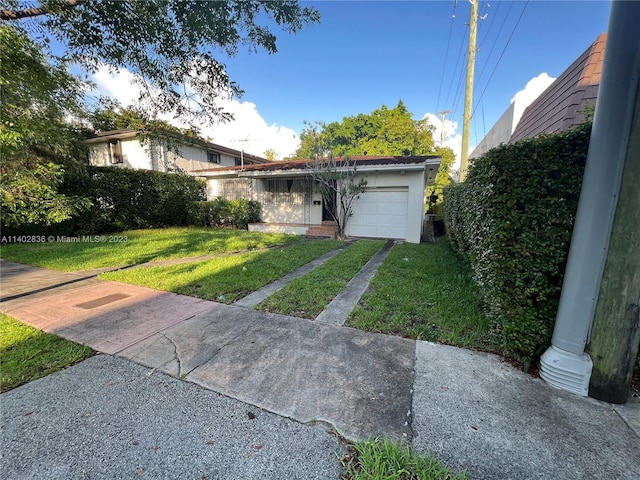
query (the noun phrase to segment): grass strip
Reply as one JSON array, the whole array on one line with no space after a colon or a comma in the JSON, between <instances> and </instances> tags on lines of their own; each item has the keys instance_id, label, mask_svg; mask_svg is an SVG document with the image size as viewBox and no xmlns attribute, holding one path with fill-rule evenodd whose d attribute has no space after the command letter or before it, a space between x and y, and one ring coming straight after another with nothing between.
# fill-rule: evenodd
<instances>
[{"instance_id":1,"label":"grass strip","mask_svg":"<svg viewBox=\"0 0 640 480\"><path fill-rule=\"evenodd\" d=\"M378 270L369 287L345 323L349 326L368 331L392 334L410 338L444 343L469 348L492 350L489 338L489 322L481 315L478 291L471 278L469 268L457 257L445 241L437 244L401 244L394 247Z\"/></svg>"},{"instance_id":2,"label":"grass strip","mask_svg":"<svg viewBox=\"0 0 640 480\"><path fill-rule=\"evenodd\" d=\"M1 257L11 261L57 270L66 271L85 270L142 263L155 260L197 256L258 249L280 245L299 240L300 236L272 233L250 232L244 230L213 228L182 227L146 230L135 230L102 235L65 237L68 241L56 236L55 240L42 243L2 243Z\"/></svg>"},{"instance_id":3,"label":"grass strip","mask_svg":"<svg viewBox=\"0 0 640 480\"><path fill-rule=\"evenodd\" d=\"M24 324L4 314L0 314L0 356L1 360L0 379L0 392L4 392L72 365L93 355L93 349L67 340L55 335L48 334Z\"/></svg>"},{"instance_id":4,"label":"grass strip","mask_svg":"<svg viewBox=\"0 0 640 480\"><path fill-rule=\"evenodd\" d=\"M345 250L322 265L303 276L292 281L282 289L269 297L255 308L259 310L297 316L295 317L314 319L320 314L335 297L385 243L383 240L360 240L349 246Z\"/></svg>"},{"instance_id":5,"label":"grass strip","mask_svg":"<svg viewBox=\"0 0 640 480\"><path fill-rule=\"evenodd\" d=\"M456 476L448 467L442 465L437 459L427 455L420 455L408 446L385 439L376 439L372 441L359 442L349 446L347 455L341 461L346 470L341 478L345 480L376 480L383 479L406 480L464 480L468 478L464 472Z\"/></svg>"},{"instance_id":6,"label":"grass strip","mask_svg":"<svg viewBox=\"0 0 640 480\"><path fill-rule=\"evenodd\" d=\"M225 303L231 303L276 280L318 257L340 246L342 242L331 240L305 242L285 248L250 252L217 257L210 260L177 265L131 269L103 274L100 278L123 282Z\"/></svg>"}]
</instances>

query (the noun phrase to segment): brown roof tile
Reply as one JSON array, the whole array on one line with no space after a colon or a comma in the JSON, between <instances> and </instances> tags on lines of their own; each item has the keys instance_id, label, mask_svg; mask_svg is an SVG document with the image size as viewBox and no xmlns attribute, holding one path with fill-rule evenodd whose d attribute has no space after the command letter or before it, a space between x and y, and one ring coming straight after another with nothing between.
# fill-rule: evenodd
<instances>
[{"instance_id":1,"label":"brown roof tile","mask_svg":"<svg viewBox=\"0 0 640 480\"><path fill-rule=\"evenodd\" d=\"M602 33L596 40L577 60L573 63L526 109L511 137L509 143L543 134L566 130L575 125L584 122L584 110L587 105L595 103L601 76L606 38L606 33Z\"/></svg>"}]
</instances>

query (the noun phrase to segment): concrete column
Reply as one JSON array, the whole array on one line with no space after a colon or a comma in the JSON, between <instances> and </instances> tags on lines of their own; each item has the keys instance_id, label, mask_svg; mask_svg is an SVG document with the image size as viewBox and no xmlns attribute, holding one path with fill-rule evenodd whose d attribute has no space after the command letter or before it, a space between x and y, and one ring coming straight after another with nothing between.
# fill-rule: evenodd
<instances>
[{"instance_id":1,"label":"concrete column","mask_svg":"<svg viewBox=\"0 0 640 480\"><path fill-rule=\"evenodd\" d=\"M607 258L612 226L617 206L621 180L626 157L640 75L640 30L637 26L637 20L640 16L640 2L616 1L612 3L604 62L584 176L570 250L551 346L541 358L541 377L556 387L587 396L592 367L591 359L584 351L592 325L605 263Z\"/></svg>"}]
</instances>

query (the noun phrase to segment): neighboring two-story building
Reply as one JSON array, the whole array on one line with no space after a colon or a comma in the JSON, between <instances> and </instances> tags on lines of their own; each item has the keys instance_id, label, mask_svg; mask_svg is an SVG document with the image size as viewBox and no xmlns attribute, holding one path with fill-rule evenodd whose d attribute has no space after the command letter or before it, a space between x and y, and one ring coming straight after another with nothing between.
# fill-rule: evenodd
<instances>
[{"instance_id":1,"label":"neighboring two-story building","mask_svg":"<svg viewBox=\"0 0 640 480\"><path fill-rule=\"evenodd\" d=\"M123 129L103 132L85 142L89 147L89 164L97 166L110 166L168 172L180 169L188 173L198 170L220 167L267 163L266 159L226 147L205 141L199 138L183 135L169 134L164 139L160 138L141 142L138 133L131 129Z\"/></svg>"}]
</instances>

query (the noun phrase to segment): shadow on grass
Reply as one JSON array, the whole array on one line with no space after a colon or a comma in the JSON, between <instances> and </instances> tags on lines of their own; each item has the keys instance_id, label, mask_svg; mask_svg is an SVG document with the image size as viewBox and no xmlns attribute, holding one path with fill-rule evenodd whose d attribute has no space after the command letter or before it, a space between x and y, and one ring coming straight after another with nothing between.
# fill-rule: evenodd
<instances>
[{"instance_id":1,"label":"shadow on grass","mask_svg":"<svg viewBox=\"0 0 640 480\"><path fill-rule=\"evenodd\" d=\"M91 348L64 339L56 335L48 334L20 323L19 329L23 330L23 337L8 344L4 341L0 353L2 357L2 367L0 375L0 392L5 392L32 381L43 377L77 363L95 354ZM4 335L9 326L3 321L2 329ZM10 319L10 322L19 324L18 320Z\"/></svg>"}]
</instances>

